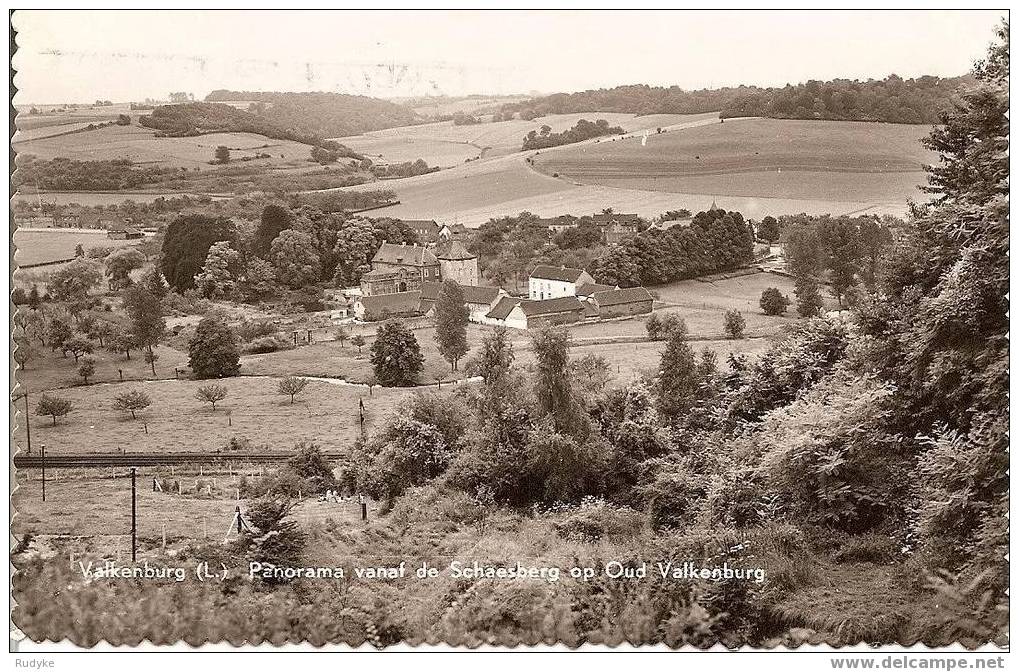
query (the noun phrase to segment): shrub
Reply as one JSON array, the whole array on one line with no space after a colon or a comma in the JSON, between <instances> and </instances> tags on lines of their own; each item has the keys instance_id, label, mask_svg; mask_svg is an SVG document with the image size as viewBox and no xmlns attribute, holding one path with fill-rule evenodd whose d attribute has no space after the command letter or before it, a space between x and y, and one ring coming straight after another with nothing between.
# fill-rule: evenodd
<instances>
[{"instance_id":1,"label":"shrub","mask_svg":"<svg viewBox=\"0 0 1019 672\"><path fill-rule=\"evenodd\" d=\"M727 310L724 315L724 332L727 338L732 339L740 339L744 338L745 326L745 320L739 311L733 310Z\"/></svg>"},{"instance_id":2,"label":"shrub","mask_svg":"<svg viewBox=\"0 0 1019 672\"><path fill-rule=\"evenodd\" d=\"M762 292L759 304L761 308L766 315L777 316L785 313L791 301L776 288L769 287Z\"/></svg>"},{"instance_id":3,"label":"shrub","mask_svg":"<svg viewBox=\"0 0 1019 672\"><path fill-rule=\"evenodd\" d=\"M262 354L292 349L294 347L292 341L280 335L275 335L256 338L248 343L243 347L243 351L247 354Z\"/></svg>"}]
</instances>

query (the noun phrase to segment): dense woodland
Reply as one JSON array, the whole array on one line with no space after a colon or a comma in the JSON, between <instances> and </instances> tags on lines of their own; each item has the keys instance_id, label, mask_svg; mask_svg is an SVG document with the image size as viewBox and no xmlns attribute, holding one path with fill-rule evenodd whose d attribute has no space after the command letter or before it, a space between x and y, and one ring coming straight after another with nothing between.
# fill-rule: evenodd
<instances>
[{"instance_id":1,"label":"dense woodland","mask_svg":"<svg viewBox=\"0 0 1019 672\"><path fill-rule=\"evenodd\" d=\"M824 82L814 81L777 88L741 87L690 91L675 87L653 87L645 85L632 85L567 94L562 93L505 105L501 109L501 116L517 114L528 119L551 114L614 112L639 114L692 114L719 111L722 117L758 116L775 118L880 121L892 123L936 123L942 110L946 109L960 86L971 79L965 77L941 78L930 76L904 80L894 74L880 81L835 80Z\"/></svg>"},{"instance_id":2,"label":"dense woodland","mask_svg":"<svg viewBox=\"0 0 1019 672\"><path fill-rule=\"evenodd\" d=\"M599 119L593 123L582 118L572 128L555 134L548 125L543 125L539 131L532 130L523 138L522 150L540 149L585 141L593 138L610 135L620 135L624 133L624 129L618 126L613 127L604 119Z\"/></svg>"},{"instance_id":3,"label":"dense woodland","mask_svg":"<svg viewBox=\"0 0 1019 672\"><path fill-rule=\"evenodd\" d=\"M689 227L674 226L663 231L655 228L649 229L605 251L593 264L593 273L598 281L622 287L663 284L734 269L749 262L753 258L754 232L739 212L716 209L710 211L697 213Z\"/></svg>"},{"instance_id":4,"label":"dense woodland","mask_svg":"<svg viewBox=\"0 0 1019 672\"><path fill-rule=\"evenodd\" d=\"M89 191L111 191L132 189L163 180L177 171L171 169L146 166L138 166L126 159L103 161L79 161L63 158L41 160L32 155L23 155L18 157L17 169L13 177L14 187L23 186L46 190Z\"/></svg>"},{"instance_id":5,"label":"dense woodland","mask_svg":"<svg viewBox=\"0 0 1019 672\"><path fill-rule=\"evenodd\" d=\"M419 123L424 120L407 106L376 98L327 92L261 92L217 90L206 96L206 102L231 101L255 101L248 110L268 123L285 128L292 128L320 138L333 138L360 134L365 132Z\"/></svg>"},{"instance_id":6,"label":"dense woodland","mask_svg":"<svg viewBox=\"0 0 1019 672\"><path fill-rule=\"evenodd\" d=\"M268 118L223 104L198 102L158 106L150 115L141 115L138 122L143 126L154 129L169 137L182 137L216 133L253 133L276 139L287 140L322 147L337 152L338 156L363 160L361 155L337 143L325 140L324 136L301 126L289 126Z\"/></svg>"},{"instance_id":7,"label":"dense woodland","mask_svg":"<svg viewBox=\"0 0 1019 672\"><path fill-rule=\"evenodd\" d=\"M753 116L786 119L811 119L865 121L911 124L936 124L940 119L940 114L949 107L960 86L971 80L965 77L943 78L928 76L905 80L895 75L891 75L882 81L834 80L825 82L811 81L797 85L788 85L781 88L754 89L735 95L721 110L721 118Z\"/></svg>"}]
</instances>

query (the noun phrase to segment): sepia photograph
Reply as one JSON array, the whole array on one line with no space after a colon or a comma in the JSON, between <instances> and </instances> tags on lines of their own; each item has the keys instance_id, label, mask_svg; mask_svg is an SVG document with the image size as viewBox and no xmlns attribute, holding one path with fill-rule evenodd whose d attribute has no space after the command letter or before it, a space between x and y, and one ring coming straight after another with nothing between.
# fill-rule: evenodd
<instances>
[{"instance_id":1,"label":"sepia photograph","mask_svg":"<svg viewBox=\"0 0 1019 672\"><path fill-rule=\"evenodd\" d=\"M714 652L693 669L729 663L736 651L768 656L774 668L1006 668L1009 648L1009 9L320 9L14 9L10 11L9 465L10 668L138 669L121 653L377 651ZM199 658L201 670L233 661Z\"/></svg>"}]
</instances>

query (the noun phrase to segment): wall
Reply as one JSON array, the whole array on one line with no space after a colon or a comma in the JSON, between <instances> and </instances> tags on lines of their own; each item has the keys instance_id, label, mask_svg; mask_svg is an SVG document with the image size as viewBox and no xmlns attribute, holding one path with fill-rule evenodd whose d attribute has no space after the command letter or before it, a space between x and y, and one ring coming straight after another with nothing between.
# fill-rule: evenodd
<instances>
[{"instance_id":1,"label":"wall","mask_svg":"<svg viewBox=\"0 0 1019 672\"><path fill-rule=\"evenodd\" d=\"M646 301L626 303L609 306L599 306L600 314L600 319L651 313L653 301L650 299Z\"/></svg>"}]
</instances>

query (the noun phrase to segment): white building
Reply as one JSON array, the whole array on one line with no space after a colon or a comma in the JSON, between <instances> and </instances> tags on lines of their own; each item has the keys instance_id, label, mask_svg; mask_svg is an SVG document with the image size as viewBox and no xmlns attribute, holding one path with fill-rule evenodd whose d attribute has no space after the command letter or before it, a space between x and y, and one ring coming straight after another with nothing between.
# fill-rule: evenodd
<instances>
[{"instance_id":1,"label":"white building","mask_svg":"<svg viewBox=\"0 0 1019 672\"><path fill-rule=\"evenodd\" d=\"M534 300L542 300L570 296L576 296L578 287L587 284L594 284L594 278L584 270L562 266L539 265L531 273L529 279L529 299Z\"/></svg>"}]
</instances>

